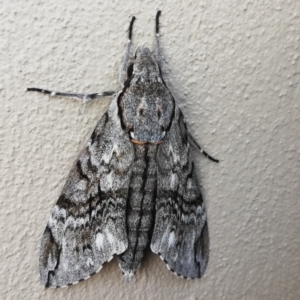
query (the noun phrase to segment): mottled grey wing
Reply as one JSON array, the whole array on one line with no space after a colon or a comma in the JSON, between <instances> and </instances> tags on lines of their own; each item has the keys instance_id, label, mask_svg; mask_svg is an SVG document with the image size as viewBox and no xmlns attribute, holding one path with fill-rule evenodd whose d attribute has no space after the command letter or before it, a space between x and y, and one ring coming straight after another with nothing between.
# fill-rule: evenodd
<instances>
[{"instance_id":1,"label":"mottled grey wing","mask_svg":"<svg viewBox=\"0 0 300 300\"><path fill-rule=\"evenodd\" d=\"M126 229L126 202L129 184L131 166L134 156L132 143L122 129L117 113L116 101L113 101L109 109L99 121L87 145L69 175L61 195L53 209L41 242L40 263L41 280L48 287L59 287L74 284L89 277L100 270L103 263L112 259L113 255L122 253L126 250L128 245Z\"/></svg>"},{"instance_id":2,"label":"mottled grey wing","mask_svg":"<svg viewBox=\"0 0 300 300\"><path fill-rule=\"evenodd\" d=\"M151 250L155 253L159 254L171 271L184 278L194 278L201 277L204 273L208 262L209 254L209 237L205 209L199 183L196 178L196 174L190 153L186 125L182 113L176 105L175 113L171 128L166 135L163 142L159 147L157 155L157 193L155 223L151 244Z\"/></svg>"}]
</instances>

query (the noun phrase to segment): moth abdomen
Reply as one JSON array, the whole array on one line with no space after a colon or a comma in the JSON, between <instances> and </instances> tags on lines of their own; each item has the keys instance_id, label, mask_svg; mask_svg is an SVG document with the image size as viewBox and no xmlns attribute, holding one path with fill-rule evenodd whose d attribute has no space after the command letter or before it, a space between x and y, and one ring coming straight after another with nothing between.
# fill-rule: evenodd
<instances>
[{"instance_id":1,"label":"moth abdomen","mask_svg":"<svg viewBox=\"0 0 300 300\"><path fill-rule=\"evenodd\" d=\"M120 255L120 267L129 281L140 264L145 252L149 245L151 239L154 221L154 210L156 195L156 155L157 145L145 144L142 145L134 144L135 152L135 160L132 167L132 174L130 180L130 185L127 202L126 213L126 223L127 229L128 247L126 251Z\"/></svg>"}]
</instances>

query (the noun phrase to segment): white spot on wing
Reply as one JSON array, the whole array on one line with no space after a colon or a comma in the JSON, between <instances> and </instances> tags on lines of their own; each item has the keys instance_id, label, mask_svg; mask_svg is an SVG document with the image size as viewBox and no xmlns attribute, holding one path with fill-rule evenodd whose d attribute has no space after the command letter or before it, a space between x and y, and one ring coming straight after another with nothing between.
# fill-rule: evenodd
<instances>
[{"instance_id":1,"label":"white spot on wing","mask_svg":"<svg viewBox=\"0 0 300 300\"><path fill-rule=\"evenodd\" d=\"M169 234L168 247L172 247L175 243L175 236L174 232L172 232Z\"/></svg>"},{"instance_id":2,"label":"white spot on wing","mask_svg":"<svg viewBox=\"0 0 300 300\"><path fill-rule=\"evenodd\" d=\"M113 182L113 176L111 171L110 173L108 173L104 178L103 176L102 190L104 191L108 191L112 188Z\"/></svg>"},{"instance_id":3,"label":"white spot on wing","mask_svg":"<svg viewBox=\"0 0 300 300\"><path fill-rule=\"evenodd\" d=\"M76 227L80 227L80 226L85 224L85 222L84 218L80 218L76 219Z\"/></svg>"},{"instance_id":4,"label":"white spot on wing","mask_svg":"<svg viewBox=\"0 0 300 300\"><path fill-rule=\"evenodd\" d=\"M94 266L94 262L90 257L87 259L87 263L86 263L88 267L93 266Z\"/></svg>"},{"instance_id":5,"label":"white spot on wing","mask_svg":"<svg viewBox=\"0 0 300 300\"><path fill-rule=\"evenodd\" d=\"M176 187L177 179L177 174L173 173L171 175L170 182L171 180L170 184L170 188L173 189Z\"/></svg>"},{"instance_id":6,"label":"white spot on wing","mask_svg":"<svg viewBox=\"0 0 300 300\"><path fill-rule=\"evenodd\" d=\"M108 240L108 241L113 247L115 244L115 239L113 235L108 231L106 231L106 236Z\"/></svg>"},{"instance_id":7,"label":"white spot on wing","mask_svg":"<svg viewBox=\"0 0 300 300\"><path fill-rule=\"evenodd\" d=\"M115 143L110 151L108 150L107 152L103 154L102 159L104 162L109 163L109 162L111 159L113 152L116 152L118 155L118 145L116 144Z\"/></svg>"},{"instance_id":8,"label":"white spot on wing","mask_svg":"<svg viewBox=\"0 0 300 300\"><path fill-rule=\"evenodd\" d=\"M70 227L75 228L75 221L74 217L70 216L71 217L68 217L65 223L65 228L66 228Z\"/></svg>"},{"instance_id":9,"label":"white spot on wing","mask_svg":"<svg viewBox=\"0 0 300 300\"><path fill-rule=\"evenodd\" d=\"M172 154L173 158L175 164L180 161L180 156L175 153L171 144L170 143L169 150Z\"/></svg>"},{"instance_id":10,"label":"white spot on wing","mask_svg":"<svg viewBox=\"0 0 300 300\"><path fill-rule=\"evenodd\" d=\"M67 271L68 269L68 262L67 261L63 261L62 265L64 270Z\"/></svg>"},{"instance_id":11,"label":"white spot on wing","mask_svg":"<svg viewBox=\"0 0 300 300\"><path fill-rule=\"evenodd\" d=\"M162 245L168 242L170 233L170 224L166 229L162 237L161 241L161 245Z\"/></svg>"},{"instance_id":12,"label":"white spot on wing","mask_svg":"<svg viewBox=\"0 0 300 300\"><path fill-rule=\"evenodd\" d=\"M102 233L97 233L96 240L96 245L99 250L102 248L103 248L104 236Z\"/></svg>"}]
</instances>

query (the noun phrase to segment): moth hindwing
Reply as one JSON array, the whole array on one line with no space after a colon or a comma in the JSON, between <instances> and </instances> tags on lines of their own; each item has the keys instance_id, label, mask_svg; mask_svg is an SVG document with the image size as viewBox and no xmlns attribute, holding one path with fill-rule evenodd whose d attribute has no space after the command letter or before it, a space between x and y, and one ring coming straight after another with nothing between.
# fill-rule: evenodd
<instances>
[{"instance_id":1,"label":"moth hindwing","mask_svg":"<svg viewBox=\"0 0 300 300\"><path fill-rule=\"evenodd\" d=\"M163 80L163 63L160 44L159 25L160 10L156 16L156 53L152 53L148 47L137 47L134 59L130 58L132 30L135 17L130 22L127 47L120 77L122 88L120 92L110 91L89 94L65 93L28 87L28 91L40 92L54 96L62 96L74 98L86 102L107 96L114 96L110 106L97 124L87 145L71 170L59 199L53 209L41 241L40 264L41 280L46 287L59 287L71 285L88 278L99 271L104 263L109 261L118 254L120 267L127 280L131 280L140 264L147 248L158 254L172 272L184 278L197 278L204 274L209 259L209 240L206 211L190 152L191 143L199 148L204 155L213 161L218 162L202 150L188 131L181 111Z\"/></svg>"}]
</instances>

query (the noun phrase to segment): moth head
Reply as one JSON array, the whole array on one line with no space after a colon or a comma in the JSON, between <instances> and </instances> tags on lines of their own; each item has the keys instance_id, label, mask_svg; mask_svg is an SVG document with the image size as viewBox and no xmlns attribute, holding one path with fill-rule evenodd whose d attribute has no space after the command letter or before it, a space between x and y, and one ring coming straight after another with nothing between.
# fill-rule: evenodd
<instances>
[{"instance_id":1,"label":"moth head","mask_svg":"<svg viewBox=\"0 0 300 300\"><path fill-rule=\"evenodd\" d=\"M135 57L133 67L133 72L135 76L139 77L143 81L156 81L160 78L160 74L158 66L155 58L151 50L147 47L138 47L135 53Z\"/></svg>"}]
</instances>

